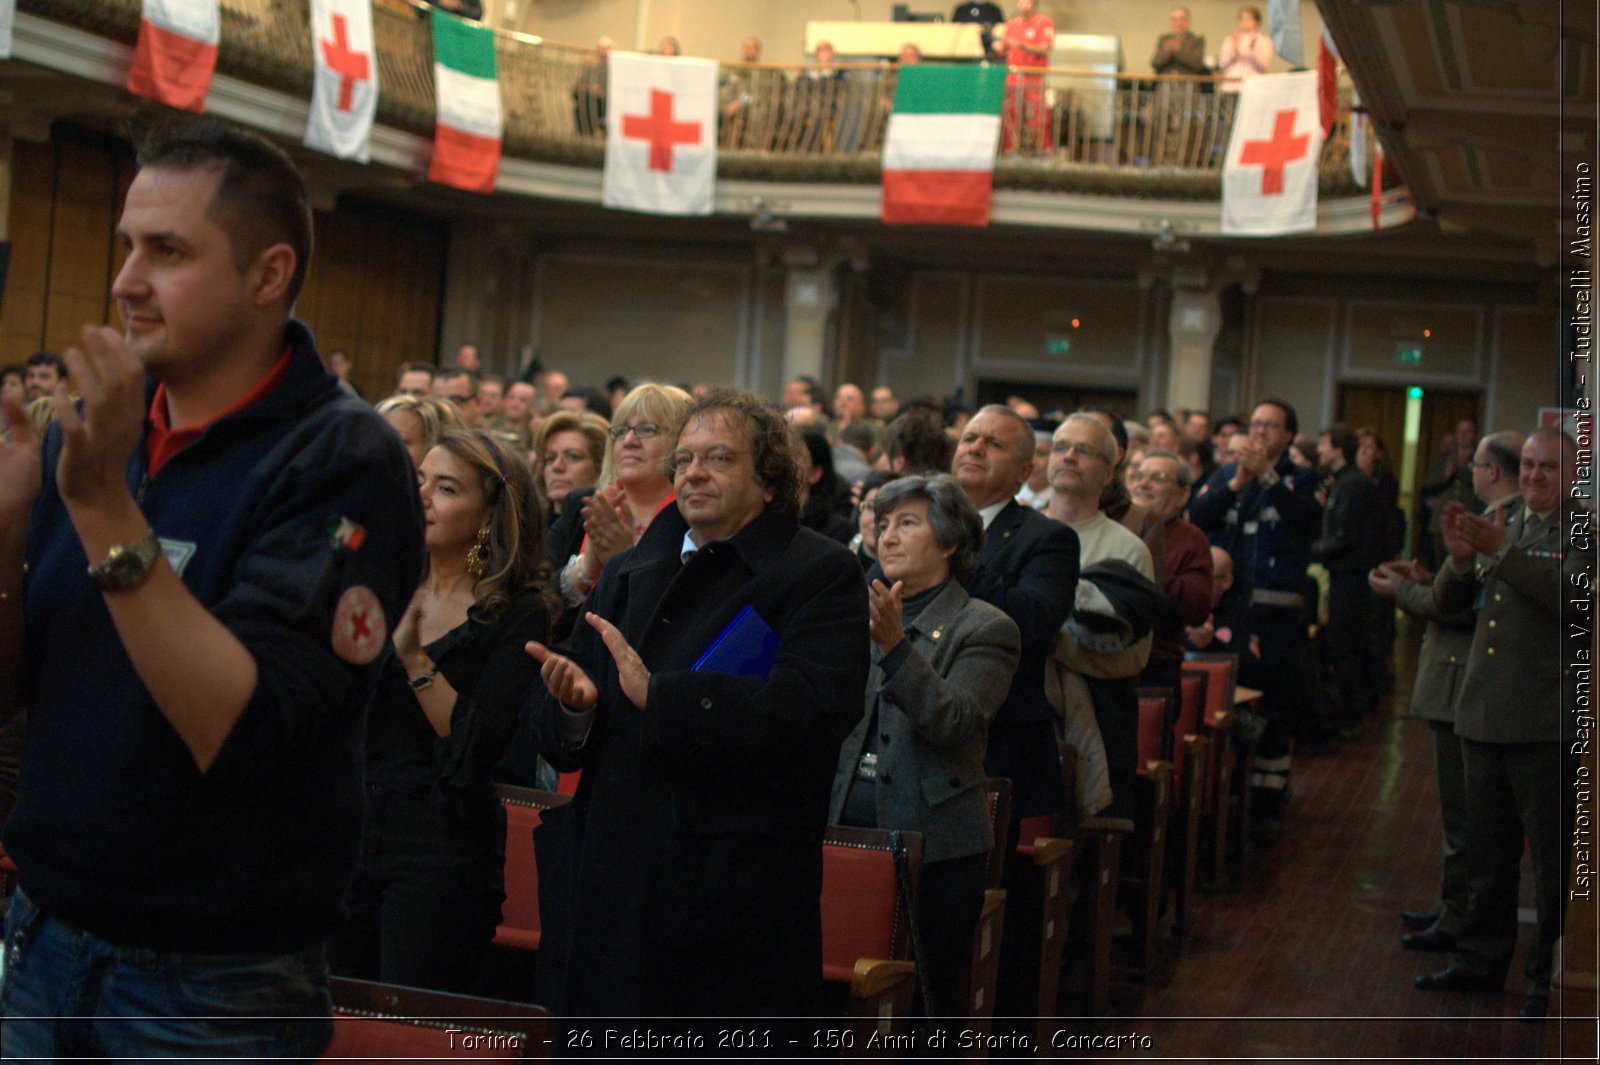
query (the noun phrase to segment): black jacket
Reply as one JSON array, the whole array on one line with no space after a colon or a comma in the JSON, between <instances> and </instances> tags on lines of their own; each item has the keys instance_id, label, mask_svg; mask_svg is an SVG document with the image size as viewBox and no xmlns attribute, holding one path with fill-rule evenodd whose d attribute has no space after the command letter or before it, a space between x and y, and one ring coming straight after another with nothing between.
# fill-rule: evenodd
<instances>
[{"instance_id":1,"label":"black jacket","mask_svg":"<svg viewBox=\"0 0 1600 1065\"><path fill-rule=\"evenodd\" d=\"M1385 516L1378 511L1376 483L1351 462L1333 475L1329 497L1323 513L1321 535L1312 543L1311 556L1333 573L1357 572L1365 573L1380 561Z\"/></svg>"},{"instance_id":2,"label":"black jacket","mask_svg":"<svg viewBox=\"0 0 1600 1065\"><path fill-rule=\"evenodd\" d=\"M629 1016L805 1015L815 1012L821 965L820 919L821 848L833 775L842 742L862 713L869 659L867 598L860 568L847 549L769 511L732 536L680 559L687 524L675 506L658 515L636 547L609 560L585 607L616 624L652 673L645 710L636 709L621 691L614 663L595 631L580 618L565 650L593 676L601 693L593 730L580 748L564 744L557 721L564 712L540 687L527 709L547 756L559 769L584 771L573 803L546 815L538 836L545 1002L561 1014ZM690 670L691 665L747 604L780 636L775 662L766 678Z\"/></svg>"},{"instance_id":3,"label":"black jacket","mask_svg":"<svg viewBox=\"0 0 1600 1065\"><path fill-rule=\"evenodd\" d=\"M1021 634L1021 655L1009 691L992 724L985 764L988 774L1013 780L1013 818L1056 813L1066 805L1051 708L1044 689L1044 670L1057 634L1074 607L1079 565L1078 538L1071 528L1012 500L991 521L974 570L963 583L970 595L998 607L1016 622Z\"/></svg>"}]
</instances>

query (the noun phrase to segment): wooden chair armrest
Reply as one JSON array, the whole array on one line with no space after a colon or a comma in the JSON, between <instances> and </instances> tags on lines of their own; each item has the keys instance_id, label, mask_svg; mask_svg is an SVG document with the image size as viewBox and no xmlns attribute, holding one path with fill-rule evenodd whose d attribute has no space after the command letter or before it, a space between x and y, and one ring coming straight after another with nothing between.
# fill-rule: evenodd
<instances>
[{"instance_id":1,"label":"wooden chair armrest","mask_svg":"<svg viewBox=\"0 0 1600 1065\"><path fill-rule=\"evenodd\" d=\"M915 962L863 958L856 961L851 979L851 995L855 998L869 999L878 997L903 983L914 979L916 970Z\"/></svg>"},{"instance_id":2,"label":"wooden chair armrest","mask_svg":"<svg viewBox=\"0 0 1600 1065\"><path fill-rule=\"evenodd\" d=\"M1218 711L1214 718L1213 728L1218 731L1231 731L1237 726L1236 714L1231 710Z\"/></svg>"},{"instance_id":3,"label":"wooden chair armrest","mask_svg":"<svg viewBox=\"0 0 1600 1065\"><path fill-rule=\"evenodd\" d=\"M1134 830L1134 823L1131 818L1096 816L1084 819L1079 823L1079 828L1084 831L1106 831L1127 834L1131 834Z\"/></svg>"},{"instance_id":4,"label":"wooden chair armrest","mask_svg":"<svg viewBox=\"0 0 1600 1065\"><path fill-rule=\"evenodd\" d=\"M1074 848L1074 840L1052 837L1037 837L1032 841L1033 851L1032 859L1035 866L1046 867L1058 861L1071 858Z\"/></svg>"},{"instance_id":5,"label":"wooden chair armrest","mask_svg":"<svg viewBox=\"0 0 1600 1065\"><path fill-rule=\"evenodd\" d=\"M1007 894L1005 889L986 889L983 907L981 911L981 918L989 918L1004 908Z\"/></svg>"},{"instance_id":6,"label":"wooden chair armrest","mask_svg":"<svg viewBox=\"0 0 1600 1065\"><path fill-rule=\"evenodd\" d=\"M1147 777L1153 781L1164 779L1170 781L1173 771L1172 763L1163 759L1151 759L1146 762Z\"/></svg>"}]
</instances>

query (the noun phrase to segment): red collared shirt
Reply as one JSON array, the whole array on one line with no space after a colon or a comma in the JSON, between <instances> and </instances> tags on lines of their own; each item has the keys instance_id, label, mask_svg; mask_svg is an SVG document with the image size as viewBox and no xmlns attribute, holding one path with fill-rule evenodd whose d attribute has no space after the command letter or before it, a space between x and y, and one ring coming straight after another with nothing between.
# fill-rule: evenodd
<instances>
[{"instance_id":1,"label":"red collared shirt","mask_svg":"<svg viewBox=\"0 0 1600 1065\"><path fill-rule=\"evenodd\" d=\"M264 378L232 407L203 425L174 430L170 425L167 396L164 383L158 385L152 400L148 419L146 443L148 475L155 476L168 461L201 436L207 428L221 418L237 413L259 402L279 386L285 377L291 362L292 349L286 345L280 357Z\"/></svg>"}]
</instances>

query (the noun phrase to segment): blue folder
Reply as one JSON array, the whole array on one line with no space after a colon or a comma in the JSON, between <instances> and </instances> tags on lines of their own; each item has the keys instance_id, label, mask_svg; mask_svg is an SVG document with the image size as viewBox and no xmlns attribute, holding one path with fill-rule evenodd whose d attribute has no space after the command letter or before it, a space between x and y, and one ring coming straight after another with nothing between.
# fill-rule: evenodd
<instances>
[{"instance_id":1,"label":"blue folder","mask_svg":"<svg viewBox=\"0 0 1600 1065\"><path fill-rule=\"evenodd\" d=\"M778 636L752 606L747 605L729 623L692 665L691 670L718 672L741 676L767 677L774 662L779 642Z\"/></svg>"}]
</instances>

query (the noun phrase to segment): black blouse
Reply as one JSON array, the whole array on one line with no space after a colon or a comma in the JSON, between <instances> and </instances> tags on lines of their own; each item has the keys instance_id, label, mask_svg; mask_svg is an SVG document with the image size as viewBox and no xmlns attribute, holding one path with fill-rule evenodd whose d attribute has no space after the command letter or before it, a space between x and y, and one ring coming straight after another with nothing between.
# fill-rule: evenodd
<instances>
[{"instance_id":1,"label":"black blouse","mask_svg":"<svg viewBox=\"0 0 1600 1065\"><path fill-rule=\"evenodd\" d=\"M523 651L527 640L548 641L550 624L549 611L543 596L529 591L520 596L492 623L480 619L475 606L466 621L424 648L457 694L449 736L438 737L411 688L397 656L391 655L367 722L366 774L369 785L417 797L439 797L447 814L464 817L495 804L492 773L517 728L518 711L530 688L540 683L538 664Z\"/></svg>"}]
</instances>

